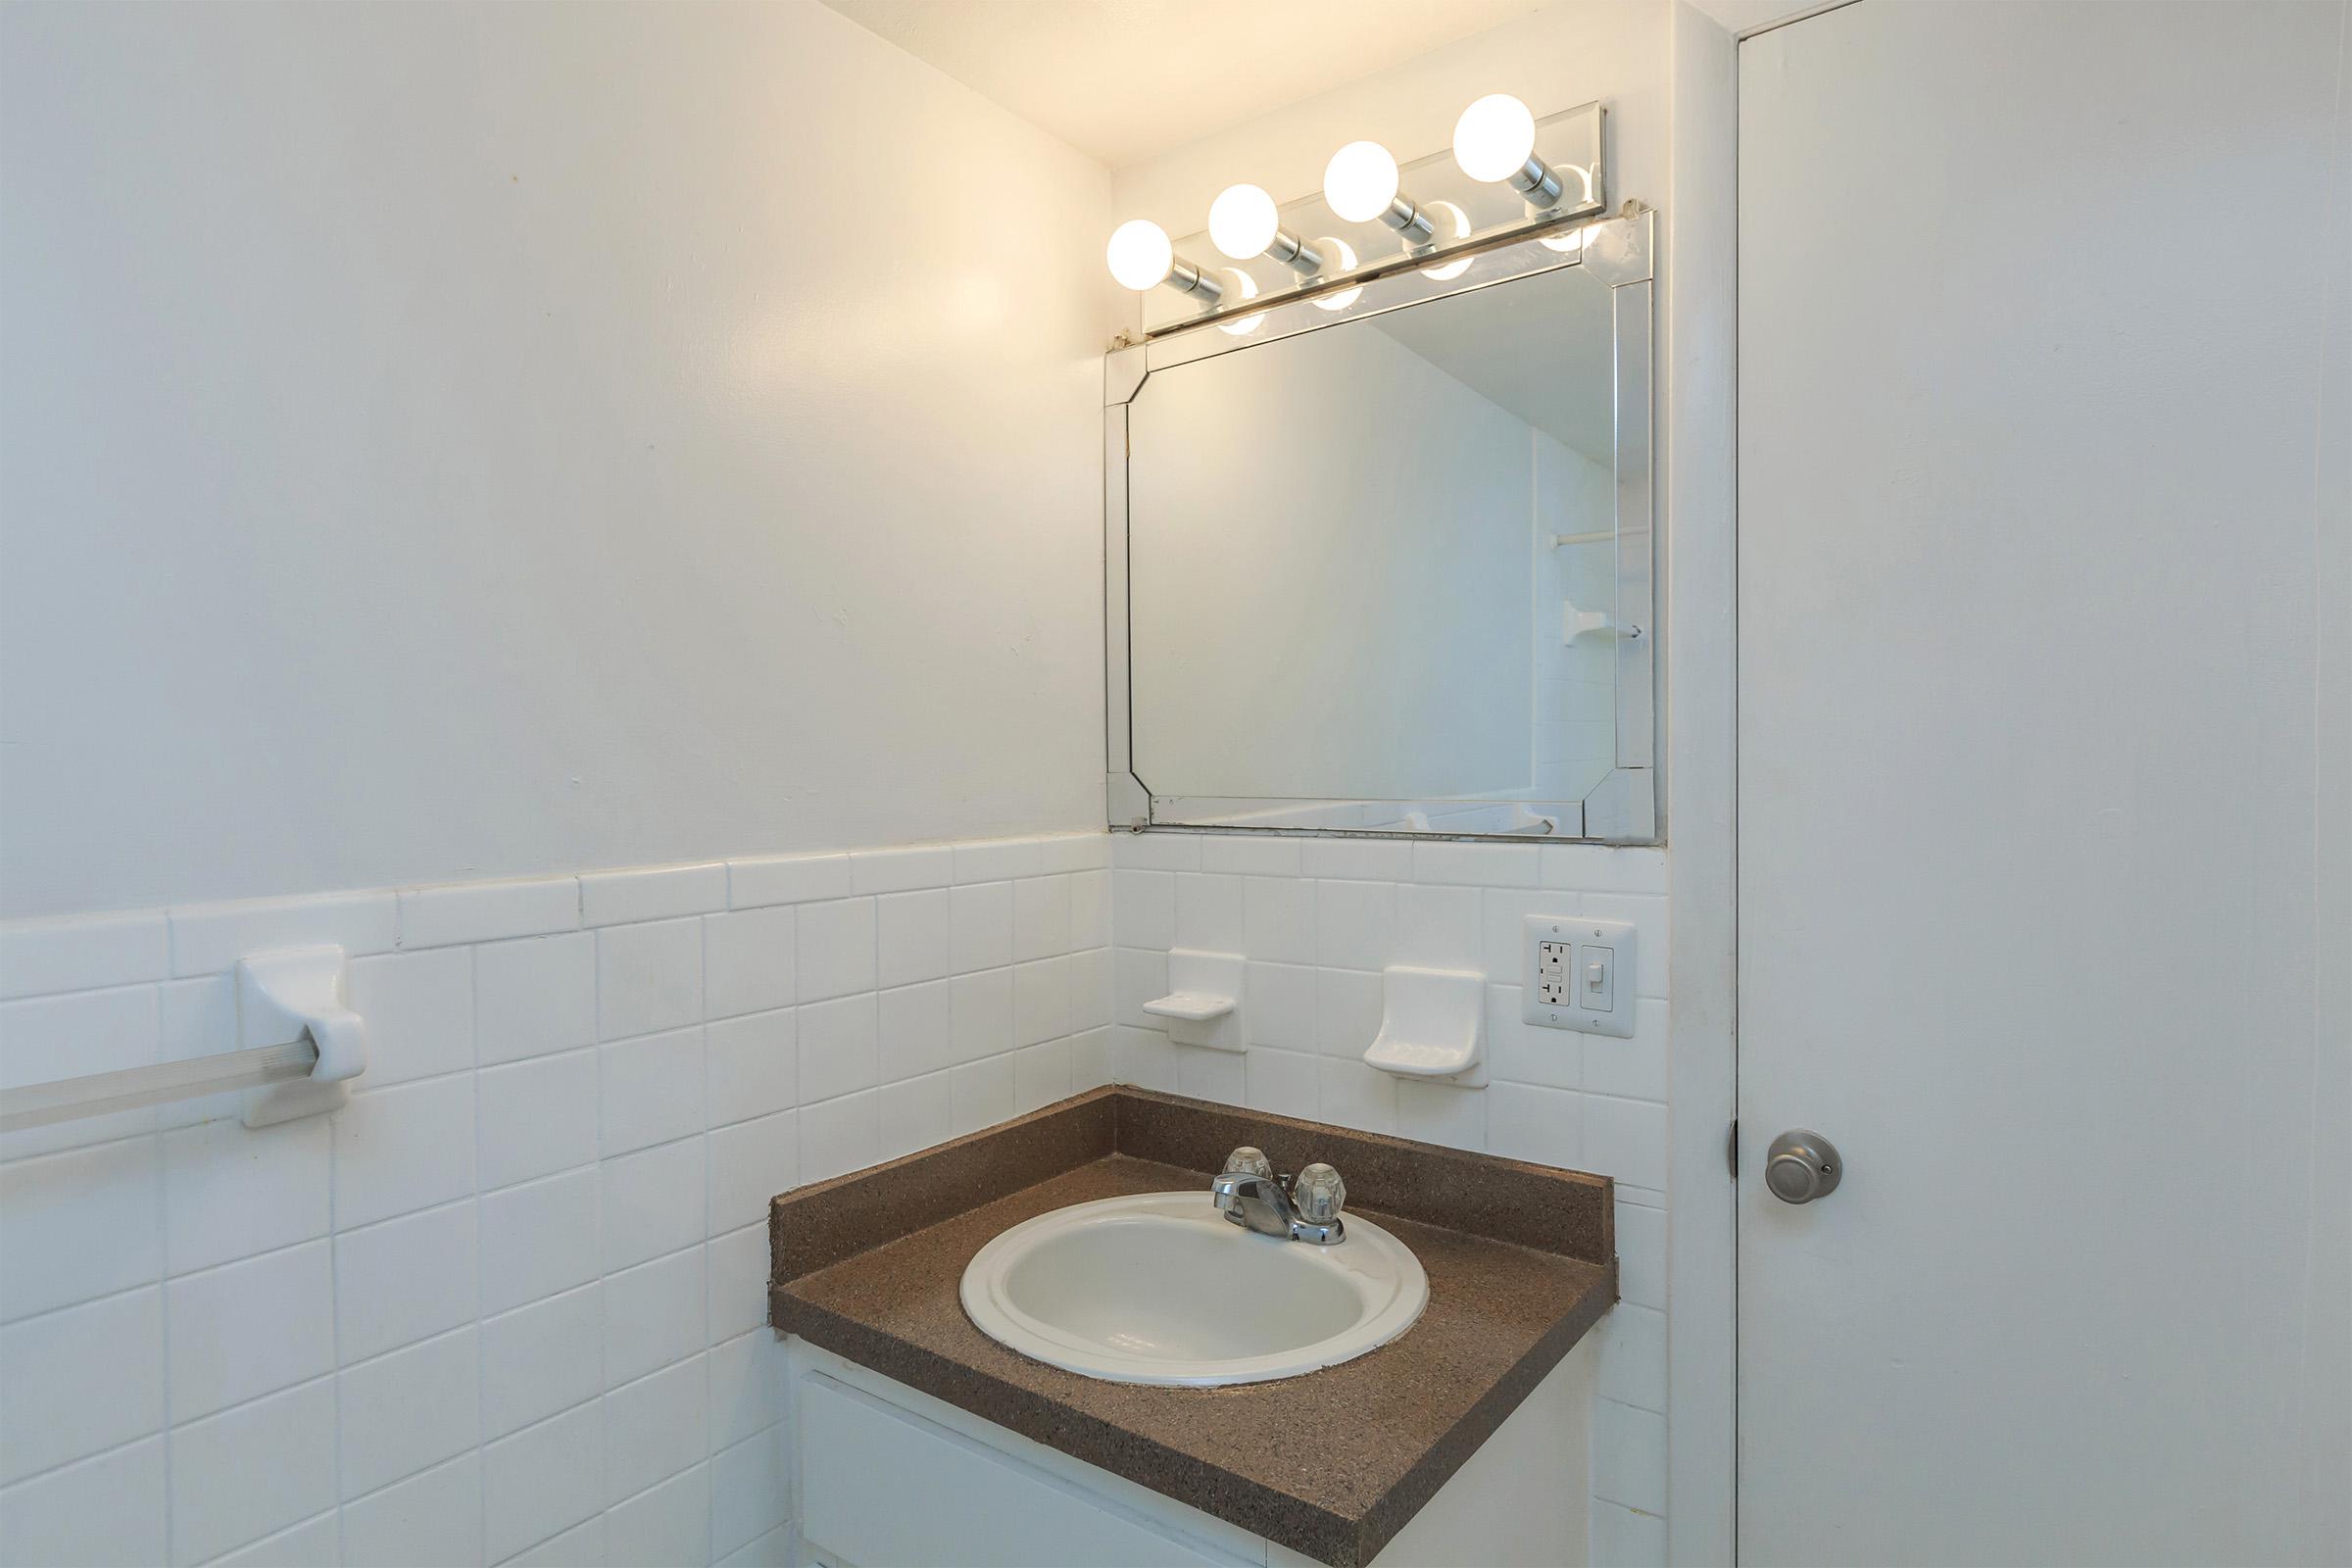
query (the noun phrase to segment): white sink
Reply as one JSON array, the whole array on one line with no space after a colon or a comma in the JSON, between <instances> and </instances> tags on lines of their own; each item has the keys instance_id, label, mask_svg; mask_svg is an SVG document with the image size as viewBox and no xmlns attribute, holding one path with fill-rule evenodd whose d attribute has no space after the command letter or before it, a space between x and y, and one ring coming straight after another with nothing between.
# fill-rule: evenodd
<instances>
[{"instance_id":1,"label":"white sink","mask_svg":"<svg viewBox=\"0 0 2352 1568\"><path fill-rule=\"evenodd\" d=\"M1288 1378L1346 1361L1398 1337L1416 1321L1428 1299L1427 1278L1415 1255L1389 1232L1351 1212L1346 1218L1346 1241L1327 1247L1255 1234L1226 1220L1203 1190L1132 1196L1071 1205L1013 1226L983 1247L963 1272L959 1295L967 1315L986 1335L1034 1359L1107 1381L1173 1386L1230 1385Z\"/></svg>"}]
</instances>

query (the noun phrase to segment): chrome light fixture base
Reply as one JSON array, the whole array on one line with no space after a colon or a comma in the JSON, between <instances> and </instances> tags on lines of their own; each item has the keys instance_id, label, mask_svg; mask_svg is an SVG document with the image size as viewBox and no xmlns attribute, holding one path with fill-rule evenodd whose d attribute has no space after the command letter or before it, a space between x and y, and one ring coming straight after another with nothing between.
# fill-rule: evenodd
<instances>
[{"instance_id":1,"label":"chrome light fixture base","mask_svg":"<svg viewBox=\"0 0 2352 1568\"><path fill-rule=\"evenodd\" d=\"M1396 231L1406 245L1414 247L1430 246L1437 238L1436 225L1421 205L1399 191L1377 220Z\"/></svg>"},{"instance_id":2,"label":"chrome light fixture base","mask_svg":"<svg viewBox=\"0 0 2352 1568\"><path fill-rule=\"evenodd\" d=\"M1557 205L1564 188L1558 173L1541 159L1531 155L1519 172L1511 175L1505 183L1520 193L1528 207L1547 210Z\"/></svg>"},{"instance_id":3,"label":"chrome light fixture base","mask_svg":"<svg viewBox=\"0 0 2352 1568\"><path fill-rule=\"evenodd\" d=\"M1162 281L1164 287L1201 303L1213 306L1223 298L1224 287L1209 271L1178 256L1173 260L1169 273Z\"/></svg>"},{"instance_id":4,"label":"chrome light fixture base","mask_svg":"<svg viewBox=\"0 0 2352 1568\"><path fill-rule=\"evenodd\" d=\"M1278 228L1274 240L1265 253L1268 258L1289 268L1303 276L1311 276L1323 271L1324 257L1298 233L1286 228Z\"/></svg>"}]
</instances>

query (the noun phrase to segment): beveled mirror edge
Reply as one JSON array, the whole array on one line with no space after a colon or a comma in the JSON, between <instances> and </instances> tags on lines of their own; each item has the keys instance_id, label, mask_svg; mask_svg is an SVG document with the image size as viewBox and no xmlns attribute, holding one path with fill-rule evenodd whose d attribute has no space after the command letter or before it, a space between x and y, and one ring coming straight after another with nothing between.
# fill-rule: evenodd
<instances>
[{"instance_id":1,"label":"beveled mirror edge","mask_svg":"<svg viewBox=\"0 0 2352 1568\"><path fill-rule=\"evenodd\" d=\"M1586 225L1586 243L1570 257L1543 249L1540 230L1491 253L1506 259L1496 275L1434 282L1416 271L1393 274L1365 285L1370 307L1335 317L1304 299L1271 308L1260 330L1239 338L1210 327L1114 347L1105 355L1104 495L1106 760L1106 821L1111 829L1397 839L1649 845L1662 842L1661 772L1657 765L1654 429L1654 210L1630 200L1621 216ZM1618 620L1638 633L1621 639L1616 673L1617 765L1583 797L1580 828L1573 836L1301 826L1159 819L1177 802L1228 815L1269 803L1266 799L1155 796L1133 768L1129 578L1128 409L1152 371L1576 266L1590 266L1612 289ZM1344 805L1337 797L1293 802L1302 808Z\"/></svg>"}]
</instances>

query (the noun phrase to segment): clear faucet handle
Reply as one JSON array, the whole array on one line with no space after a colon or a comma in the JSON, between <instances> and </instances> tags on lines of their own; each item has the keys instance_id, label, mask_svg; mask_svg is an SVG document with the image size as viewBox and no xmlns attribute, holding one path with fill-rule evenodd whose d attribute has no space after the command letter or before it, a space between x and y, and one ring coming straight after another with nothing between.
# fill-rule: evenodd
<instances>
[{"instance_id":1,"label":"clear faucet handle","mask_svg":"<svg viewBox=\"0 0 2352 1568\"><path fill-rule=\"evenodd\" d=\"M1328 1224L1339 1218L1346 1198L1346 1188L1340 1173L1330 1164L1318 1162L1309 1165L1298 1175L1293 1185L1292 1196L1293 1204L1300 1219L1313 1224Z\"/></svg>"},{"instance_id":2,"label":"clear faucet handle","mask_svg":"<svg viewBox=\"0 0 2352 1568\"><path fill-rule=\"evenodd\" d=\"M1242 1172L1269 1179L1274 1178L1275 1172L1270 1161L1262 1152L1252 1146L1243 1146L1233 1151L1226 1159L1222 1170L1227 1173Z\"/></svg>"}]
</instances>

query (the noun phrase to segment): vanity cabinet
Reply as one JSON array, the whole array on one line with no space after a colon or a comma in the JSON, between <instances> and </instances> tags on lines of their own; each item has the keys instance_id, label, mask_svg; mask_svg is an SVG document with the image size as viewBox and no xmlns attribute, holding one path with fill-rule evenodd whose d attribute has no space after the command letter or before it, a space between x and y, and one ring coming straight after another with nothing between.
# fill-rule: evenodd
<instances>
[{"instance_id":1,"label":"vanity cabinet","mask_svg":"<svg viewBox=\"0 0 2352 1568\"><path fill-rule=\"evenodd\" d=\"M780 1195L771 1206L770 1323L785 1336L799 1559L841 1568L1211 1563L1277 1568L1585 1563L1592 1331L1617 1298L1611 1184L1604 1178L1113 1085L892 1162ZM1409 1326L1352 1356L1289 1358L1349 1316L1302 1285L1341 1268L1337 1255L1223 1225L1205 1194L1228 1152L1247 1146L1287 1170L1326 1160L1362 1185L1361 1240L1387 1233L1420 1273L1427 1294ZM1152 1347L1201 1367L1300 1373L1203 1388L1121 1382L1050 1363L992 1334L964 1303L1023 1275L1026 1239L1108 1211L1121 1214L1125 1243L1093 1245L1061 1257L1064 1276L1041 1275L1023 1312L1057 1310L1075 1280L1092 1307L1067 1324L1074 1367L1105 1348ZM1183 1294L1163 1266L1195 1214L1210 1247L1187 1266L1221 1289ZM1350 1265L1358 1309L1405 1275L1367 1252Z\"/></svg>"},{"instance_id":2,"label":"vanity cabinet","mask_svg":"<svg viewBox=\"0 0 2352 1568\"><path fill-rule=\"evenodd\" d=\"M833 1568L1139 1568L1204 1564L1298 1568L1315 1561L1282 1544L1037 1443L796 1338L788 1363L801 1560ZM1380 1568L1448 1565L1580 1565L1588 1562L1588 1451L1592 1350L1588 1340L1569 1353L1374 1559ZM1268 1432L1262 1454L1287 1463L1315 1448L1313 1432Z\"/></svg>"}]
</instances>

